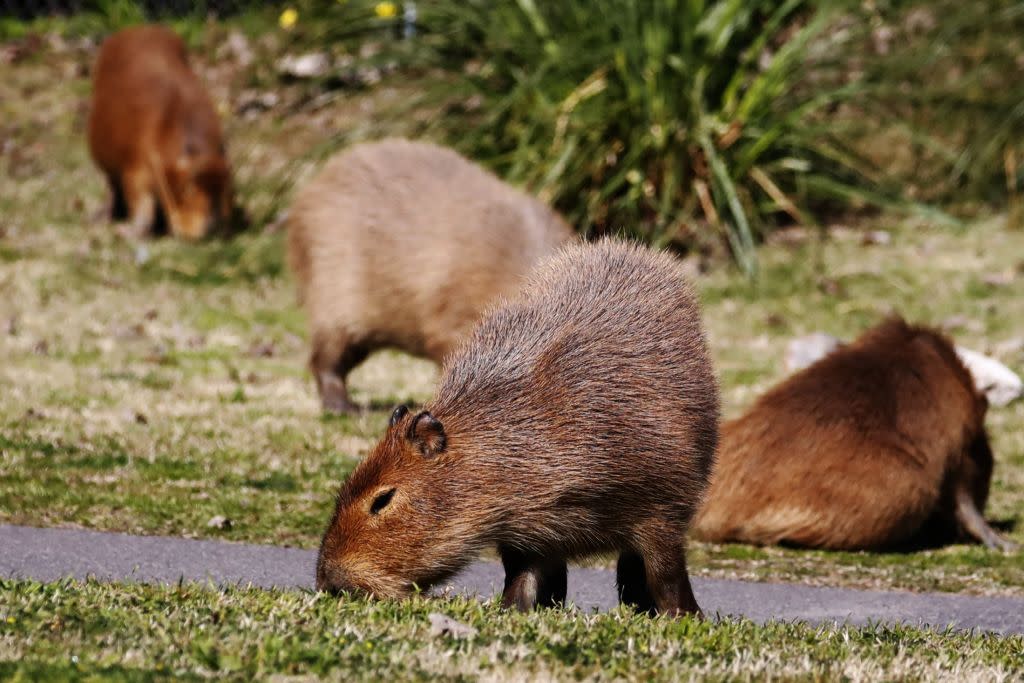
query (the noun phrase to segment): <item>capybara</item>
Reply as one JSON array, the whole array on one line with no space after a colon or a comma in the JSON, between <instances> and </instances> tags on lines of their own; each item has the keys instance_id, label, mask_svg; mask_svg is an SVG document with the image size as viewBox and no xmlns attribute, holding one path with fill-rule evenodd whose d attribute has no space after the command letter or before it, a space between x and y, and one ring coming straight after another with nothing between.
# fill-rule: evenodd
<instances>
[{"instance_id":1,"label":"capybara","mask_svg":"<svg viewBox=\"0 0 1024 683\"><path fill-rule=\"evenodd\" d=\"M130 220L133 232L139 236L169 230L171 234L189 240L201 239L217 227L226 226L234 216L233 195L228 162L219 121L212 102L189 65L184 42L171 30L161 26L142 26L124 29L103 41L93 72L93 96L89 122L89 143L92 157L106 176L112 193L111 216L114 221Z\"/></svg>"},{"instance_id":2,"label":"capybara","mask_svg":"<svg viewBox=\"0 0 1024 683\"><path fill-rule=\"evenodd\" d=\"M936 331L890 318L763 394L743 417L724 423L712 484L693 525L696 539L846 550L926 547L961 539L975 539L990 547L1007 549L1013 546L990 527L983 517L994 461L984 426L987 403L949 340Z\"/></svg>"},{"instance_id":3,"label":"capybara","mask_svg":"<svg viewBox=\"0 0 1024 683\"><path fill-rule=\"evenodd\" d=\"M316 573L317 587L327 591L357 590L378 596L402 597L415 587L426 588L458 571L486 547L497 547L506 573L503 604L523 609L565 601L567 559L603 552L619 552L617 579L621 600L648 612L700 613L688 580L684 537L707 484L717 439L718 394L696 302L674 258L619 241L604 241L568 246L538 267L519 294L489 310L467 341L446 361L436 395L423 411L396 408L383 439L343 485L321 546Z\"/></svg>"},{"instance_id":4,"label":"capybara","mask_svg":"<svg viewBox=\"0 0 1024 683\"><path fill-rule=\"evenodd\" d=\"M557 213L449 149L426 143L392 139L357 145L333 158L297 197L289 215L289 259L309 321L311 344L310 364L325 411L347 412L352 410L345 379L349 371L377 349L391 346L439 363L472 328L489 302L518 288L534 263L570 239L573 232Z\"/></svg>"}]
</instances>

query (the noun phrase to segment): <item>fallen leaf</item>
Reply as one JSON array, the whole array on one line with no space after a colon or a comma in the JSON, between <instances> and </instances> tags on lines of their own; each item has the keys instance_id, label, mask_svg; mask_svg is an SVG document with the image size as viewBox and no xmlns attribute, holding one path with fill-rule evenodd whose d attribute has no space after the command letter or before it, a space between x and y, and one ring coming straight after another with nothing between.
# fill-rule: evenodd
<instances>
[{"instance_id":1,"label":"fallen leaf","mask_svg":"<svg viewBox=\"0 0 1024 683\"><path fill-rule=\"evenodd\" d=\"M207 523L207 527L223 530L229 530L232 526L232 521L226 517L221 515L218 515L211 518Z\"/></svg>"},{"instance_id":2,"label":"fallen leaf","mask_svg":"<svg viewBox=\"0 0 1024 683\"><path fill-rule=\"evenodd\" d=\"M477 634L477 629L467 624L462 623L440 613L433 612L428 615L431 627L431 635L435 637L441 637L446 636L458 639L467 639L471 638Z\"/></svg>"}]
</instances>

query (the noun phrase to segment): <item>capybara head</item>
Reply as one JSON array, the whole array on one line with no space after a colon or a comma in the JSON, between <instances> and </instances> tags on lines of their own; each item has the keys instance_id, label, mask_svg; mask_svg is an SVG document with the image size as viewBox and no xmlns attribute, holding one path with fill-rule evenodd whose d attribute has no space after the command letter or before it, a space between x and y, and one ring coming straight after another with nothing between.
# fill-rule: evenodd
<instances>
[{"instance_id":1,"label":"capybara head","mask_svg":"<svg viewBox=\"0 0 1024 683\"><path fill-rule=\"evenodd\" d=\"M449 451L444 426L427 411L412 414L403 404L393 411L386 434L371 454L356 468L339 493L334 514L322 542L317 565L316 585L318 589L332 592L357 591L377 597L404 597L417 587L426 588L455 570L451 560L464 554L459 547L467 532L459 525L467 523L456 514L457 502L451 485L456 476L452 470L455 459Z\"/></svg>"},{"instance_id":2,"label":"capybara head","mask_svg":"<svg viewBox=\"0 0 1024 683\"><path fill-rule=\"evenodd\" d=\"M230 169L222 142L209 142L189 139L184 142L179 153L165 169L167 186L161 201L171 231L176 235L189 240L199 240L217 231L227 232L235 228L236 216L234 210L234 203Z\"/></svg>"}]
</instances>

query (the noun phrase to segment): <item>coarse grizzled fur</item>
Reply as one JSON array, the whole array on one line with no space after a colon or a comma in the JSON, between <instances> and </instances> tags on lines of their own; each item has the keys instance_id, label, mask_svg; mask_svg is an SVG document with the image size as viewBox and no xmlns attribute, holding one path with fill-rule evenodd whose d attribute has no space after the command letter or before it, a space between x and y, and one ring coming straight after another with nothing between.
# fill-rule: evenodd
<instances>
[{"instance_id":1,"label":"coarse grizzled fur","mask_svg":"<svg viewBox=\"0 0 1024 683\"><path fill-rule=\"evenodd\" d=\"M451 576L489 546L496 546L506 568L505 604L524 609L563 602L566 590L566 560L601 552L619 552L618 579L621 599L642 609L673 614L699 611L687 576L684 544L691 519L705 490L714 457L719 411L718 392L696 302L675 258L626 243L606 239L594 244L569 246L539 267L518 295L493 307L461 348L446 362L436 395L421 412L396 408L386 435L341 489L335 513L323 539L317 570L317 585L326 590L360 590L383 596L401 596Z\"/></svg>"}]
</instances>

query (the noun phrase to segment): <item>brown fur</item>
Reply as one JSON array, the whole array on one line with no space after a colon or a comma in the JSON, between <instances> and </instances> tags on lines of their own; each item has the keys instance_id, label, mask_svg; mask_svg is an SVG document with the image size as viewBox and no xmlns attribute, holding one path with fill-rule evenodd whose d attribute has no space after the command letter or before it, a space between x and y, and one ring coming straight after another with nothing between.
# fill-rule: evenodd
<instances>
[{"instance_id":1,"label":"brown fur","mask_svg":"<svg viewBox=\"0 0 1024 683\"><path fill-rule=\"evenodd\" d=\"M987 405L948 339L934 331L891 318L770 390L741 418L724 424L717 463L708 496L694 524L695 537L705 540L852 550L931 545L963 537L975 538L991 546L1009 546L982 518L994 462L983 423Z\"/></svg>"},{"instance_id":2,"label":"brown fur","mask_svg":"<svg viewBox=\"0 0 1024 683\"><path fill-rule=\"evenodd\" d=\"M521 294L491 310L464 345L446 363L437 393L424 412L413 414L399 407L382 441L342 487L335 512L321 544L316 585L331 591L357 589L381 596L405 596L415 584L424 588L457 572L488 546L497 546L506 570L505 604L524 609L565 600L566 560L598 552L620 552L618 583L623 601L649 611L698 612L686 572L684 538L711 469L717 435L718 407L717 390L695 300L674 258L608 239L595 244L570 246L538 268Z\"/></svg>"},{"instance_id":3,"label":"brown fur","mask_svg":"<svg viewBox=\"0 0 1024 683\"><path fill-rule=\"evenodd\" d=\"M289 221L289 258L309 320L312 351L308 362L326 411L353 411L345 384L345 376L375 349L393 347L440 362L472 328L488 303L517 289L531 266L569 240L572 232L557 213L448 149L424 142L392 139L356 145L330 161L294 202Z\"/></svg>"},{"instance_id":4,"label":"brown fur","mask_svg":"<svg viewBox=\"0 0 1024 683\"><path fill-rule=\"evenodd\" d=\"M129 220L138 235L160 231L162 226L181 239L196 240L205 236L219 223L226 223L231 217L233 204L230 174L219 121L212 103L190 67L183 42L174 32L162 26L143 26L126 29L111 36L102 45L93 72L94 91L89 123L89 144L93 158L108 179L112 195L112 220Z\"/></svg>"},{"instance_id":5,"label":"brown fur","mask_svg":"<svg viewBox=\"0 0 1024 683\"><path fill-rule=\"evenodd\" d=\"M500 295L513 292L535 262L572 238L570 228L555 212L448 149L429 144L394 139L358 145L333 158L296 199L289 218L289 258L309 320L312 350L310 363L325 410L351 411L345 376L373 350L392 346L439 363L471 329L487 304Z\"/></svg>"}]
</instances>

